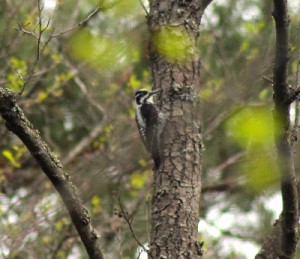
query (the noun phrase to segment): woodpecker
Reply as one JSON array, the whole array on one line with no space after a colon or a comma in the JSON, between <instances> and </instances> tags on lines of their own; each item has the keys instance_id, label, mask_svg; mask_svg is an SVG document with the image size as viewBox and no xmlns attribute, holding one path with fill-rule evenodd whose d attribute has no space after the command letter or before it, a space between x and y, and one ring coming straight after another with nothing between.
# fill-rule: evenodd
<instances>
[{"instance_id":1,"label":"woodpecker","mask_svg":"<svg viewBox=\"0 0 300 259\"><path fill-rule=\"evenodd\" d=\"M141 138L144 145L146 149L151 155L154 162L155 168L158 168L160 164L160 140L163 124L163 117L153 100L153 95L154 95L160 92L160 90L150 91L144 90L140 90L135 93L136 117L136 121Z\"/></svg>"}]
</instances>

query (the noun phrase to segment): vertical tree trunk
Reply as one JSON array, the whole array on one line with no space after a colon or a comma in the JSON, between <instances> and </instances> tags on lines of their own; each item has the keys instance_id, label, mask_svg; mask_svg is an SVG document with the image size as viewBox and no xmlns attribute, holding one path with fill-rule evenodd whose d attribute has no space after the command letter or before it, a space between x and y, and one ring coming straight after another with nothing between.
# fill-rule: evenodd
<instances>
[{"instance_id":1,"label":"vertical tree trunk","mask_svg":"<svg viewBox=\"0 0 300 259\"><path fill-rule=\"evenodd\" d=\"M199 213L201 182L202 144L200 126L198 92L200 81L200 59L196 47L196 42L199 35L199 25L204 10L209 1L203 2L199 0L190 1L166 0L151 0L150 5L150 12L148 16L148 24L153 40L151 47L151 64L155 89L163 89L160 104L162 112L167 116L166 125L163 132L162 151L162 160L159 168L154 171L154 185L152 205L152 227L150 241L150 253L153 258L201 258L201 245L198 241L198 234L197 229L199 218ZM176 46L174 51L171 47L169 55L160 50L160 45L167 43L157 40L157 35L167 32L171 39L163 38L172 45L172 39L181 34L185 39L181 46Z\"/></svg>"}]
</instances>

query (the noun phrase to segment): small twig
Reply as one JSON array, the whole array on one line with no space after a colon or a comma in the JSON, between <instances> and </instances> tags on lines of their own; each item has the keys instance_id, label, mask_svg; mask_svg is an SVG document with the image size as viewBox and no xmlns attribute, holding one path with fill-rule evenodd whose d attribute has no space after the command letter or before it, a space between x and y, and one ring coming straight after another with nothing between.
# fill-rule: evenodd
<instances>
[{"instance_id":1,"label":"small twig","mask_svg":"<svg viewBox=\"0 0 300 259\"><path fill-rule=\"evenodd\" d=\"M70 29L60 33L56 34L54 34L55 29L54 28L50 34L50 35L46 41L42 41L42 36L48 27L49 29L50 22L50 18L47 22L47 23L43 29L42 14L42 13L44 6L40 6L40 0L38 0L38 30L39 30L38 34L34 33L34 31L29 31L25 29L18 23L18 27L14 29L22 31L25 34L29 35L37 39L37 46L36 57L28 76L26 81L23 81L23 85L21 90L18 95L22 95L25 89L30 82L35 71L37 65L40 59L40 57L43 52L50 41L54 38L59 37L67 33L71 32L84 25L88 23L88 21L96 15L100 9L100 7L99 6L92 11L86 18ZM42 45L45 47L41 48L41 46Z\"/></svg>"},{"instance_id":2,"label":"small twig","mask_svg":"<svg viewBox=\"0 0 300 259\"><path fill-rule=\"evenodd\" d=\"M262 76L263 79L272 84L273 84L273 80L270 78L266 76Z\"/></svg>"},{"instance_id":3,"label":"small twig","mask_svg":"<svg viewBox=\"0 0 300 259\"><path fill-rule=\"evenodd\" d=\"M204 185L201 190L202 193L219 192L236 192L243 189L243 179L239 178L229 178L224 180L213 184L208 185Z\"/></svg>"},{"instance_id":4,"label":"small twig","mask_svg":"<svg viewBox=\"0 0 300 259\"><path fill-rule=\"evenodd\" d=\"M91 18L92 18L99 12L100 8L99 6L95 8L85 19L81 21L77 24L69 29L65 31L61 32L57 34L52 35L51 38L54 38L62 36L65 34L69 33L77 29L82 26L87 24Z\"/></svg>"},{"instance_id":5,"label":"small twig","mask_svg":"<svg viewBox=\"0 0 300 259\"><path fill-rule=\"evenodd\" d=\"M38 39L38 35L36 35L33 31L29 31L23 28L20 23L17 23L18 27L12 27L16 30L19 30L23 32L23 34L26 34L35 38ZM25 28L28 24L24 26ZM42 42L41 42L42 44L44 43Z\"/></svg>"},{"instance_id":6,"label":"small twig","mask_svg":"<svg viewBox=\"0 0 300 259\"><path fill-rule=\"evenodd\" d=\"M99 124L96 125L89 135L83 138L67 155L62 161L64 165L66 165L73 161L80 153L88 147L99 134L103 132L103 128L104 126L105 120L101 120Z\"/></svg>"},{"instance_id":7,"label":"small twig","mask_svg":"<svg viewBox=\"0 0 300 259\"><path fill-rule=\"evenodd\" d=\"M147 17L149 14L142 0L139 0L140 4L144 11Z\"/></svg>"},{"instance_id":8,"label":"small twig","mask_svg":"<svg viewBox=\"0 0 300 259\"><path fill-rule=\"evenodd\" d=\"M38 63L40 59L41 53L42 53L49 42L51 36L48 38L46 42L42 42L42 36L43 34L49 26L50 24L50 18L47 22L46 26L43 29L42 17L42 13L44 6L41 6L40 1L41 0L37 0L38 6L38 35L37 35L33 32L27 31L22 28L20 24L18 24L19 29L24 33L28 34L36 38L37 40L37 45L36 56L32 66L29 73L26 81L23 80L23 85L21 90L19 93L20 97L22 95L25 89L29 84L32 78ZM45 47L41 48L41 46L42 45Z\"/></svg>"},{"instance_id":9,"label":"small twig","mask_svg":"<svg viewBox=\"0 0 300 259\"><path fill-rule=\"evenodd\" d=\"M296 89L290 88L291 93L290 94L289 98L288 98L286 103L289 104L291 104L295 101L297 101L300 93L300 88L295 90Z\"/></svg>"},{"instance_id":10,"label":"small twig","mask_svg":"<svg viewBox=\"0 0 300 259\"><path fill-rule=\"evenodd\" d=\"M297 141L298 136L299 122L299 115L300 103L298 99L299 98L296 98L295 103L295 115L293 128L292 133L292 142L293 144L296 140ZM296 81L295 79L296 84L294 88L296 90L294 91L299 93L300 85L299 86L300 77L300 24L299 22L298 29L298 59L296 75Z\"/></svg>"},{"instance_id":11,"label":"small twig","mask_svg":"<svg viewBox=\"0 0 300 259\"><path fill-rule=\"evenodd\" d=\"M143 251L142 248L139 252L138 257L137 255L137 259L139 259Z\"/></svg>"},{"instance_id":12,"label":"small twig","mask_svg":"<svg viewBox=\"0 0 300 259\"><path fill-rule=\"evenodd\" d=\"M225 160L225 161L218 165L214 167L207 170L208 174L208 175L212 175L212 174L220 172L224 170L230 166L238 162L241 158L245 156L246 152L239 152L231 156Z\"/></svg>"},{"instance_id":13,"label":"small twig","mask_svg":"<svg viewBox=\"0 0 300 259\"><path fill-rule=\"evenodd\" d=\"M132 227L132 222L133 220L129 218L128 214L124 209L123 205L121 201L120 194L118 197L118 203L120 210L121 214L125 220L129 228L133 238L134 238L137 243L143 250L145 252L152 258L152 257L148 249L140 242L136 236L134 231Z\"/></svg>"},{"instance_id":14,"label":"small twig","mask_svg":"<svg viewBox=\"0 0 300 259\"><path fill-rule=\"evenodd\" d=\"M40 47L41 37L43 32L42 31L42 14L41 16L42 8L44 8L40 6L40 0L37 0L38 4L38 13L39 19L38 23L39 29L39 33L37 41L37 48L36 61L38 61L40 57Z\"/></svg>"},{"instance_id":15,"label":"small twig","mask_svg":"<svg viewBox=\"0 0 300 259\"><path fill-rule=\"evenodd\" d=\"M89 146L96 137L103 131L103 127L106 121L107 121L107 117L104 108L89 94L88 89L88 88L79 76L79 72L78 69L71 64L66 57L64 57L65 63L70 69L73 75L74 82L75 82L89 102L92 105L97 109L102 116L101 120L90 133L90 134L81 140L64 159L63 162L64 165L68 164L88 146Z\"/></svg>"}]
</instances>

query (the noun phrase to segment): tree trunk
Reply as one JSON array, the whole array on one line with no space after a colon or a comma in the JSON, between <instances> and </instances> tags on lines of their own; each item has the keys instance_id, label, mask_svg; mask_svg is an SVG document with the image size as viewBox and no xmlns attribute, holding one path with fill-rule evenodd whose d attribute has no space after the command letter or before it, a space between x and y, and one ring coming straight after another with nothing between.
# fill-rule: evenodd
<instances>
[{"instance_id":1,"label":"tree trunk","mask_svg":"<svg viewBox=\"0 0 300 259\"><path fill-rule=\"evenodd\" d=\"M154 171L154 186L152 202L152 215L151 223L152 227L150 241L150 254L152 258L200 258L202 253L197 230L199 215L201 184L202 143L201 136L199 99L197 94L200 83L200 59L196 47L196 42L199 35L199 25L205 7L210 1L203 2L198 0L191 1L165 0L151 0L150 5L150 12L148 16L148 24L152 38L150 49L151 65L153 75L154 89L163 89L159 103L161 111L166 115L166 124L162 135L161 156L161 162L160 167Z\"/></svg>"}]
</instances>

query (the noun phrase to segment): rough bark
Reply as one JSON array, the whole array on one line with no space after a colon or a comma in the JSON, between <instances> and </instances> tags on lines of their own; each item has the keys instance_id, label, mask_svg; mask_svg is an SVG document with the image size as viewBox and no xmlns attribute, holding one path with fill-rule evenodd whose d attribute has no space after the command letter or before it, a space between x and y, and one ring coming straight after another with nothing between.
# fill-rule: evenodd
<instances>
[{"instance_id":1,"label":"rough bark","mask_svg":"<svg viewBox=\"0 0 300 259\"><path fill-rule=\"evenodd\" d=\"M79 196L77 189L72 183L68 174L64 171L63 171L61 163L51 151L45 142L43 142L38 131L34 129L32 124L26 118L22 110L18 107L15 94L5 89L0 88L0 113L3 119L5 120L7 128L19 137L31 153L60 195L64 203L67 208L73 223L85 247L90 259L102 259L103 255L100 246L99 235L94 227L92 226L88 212Z\"/></svg>"},{"instance_id":2,"label":"rough bark","mask_svg":"<svg viewBox=\"0 0 300 259\"><path fill-rule=\"evenodd\" d=\"M201 258L201 244L198 240L198 233L197 229L199 218L199 212L201 185L201 170L202 146L200 120L199 115L200 111L197 93L199 89L200 79L200 60L196 47L196 42L199 35L199 25L204 10L210 1L203 1L151 0L150 5L150 12L147 18L150 32L154 38L159 31L176 28L176 34L179 30L186 36L184 60L169 59L159 52L155 42L150 47L151 66L154 84L154 89L162 89L160 104L161 111L166 115L166 124L163 132L162 141L161 163L159 169L154 170L154 183L152 203L152 211L150 245L150 253L153 258ZM178 53L180 57L183 53Z\"/></svg>"},{"instance_id":3,"label":"rough bark","mask_svg":"<svg viewBox=\"0 0 300 259\"><path fill-rule=\"evenodd\" d=\"M294 99L294 94L290 90L287 81L289 54L289 49L288 45L289 41L289 20L286 0L274 0L274 8L273 15L275 22L276 34L275 57L273 72L273 87L274 95L273 97L275 105L274 114L274 120L277 128L275 138L278 160L278 166L281 173L281 190L282 194L283 208L281 216L270 235L266 240L260 252L255 258L294 258L298 239L297 235L298 229L298 204L297 183L295 174L291 135L292 131L289 117L290 104Z\"/></svg>"}]
</instances>

